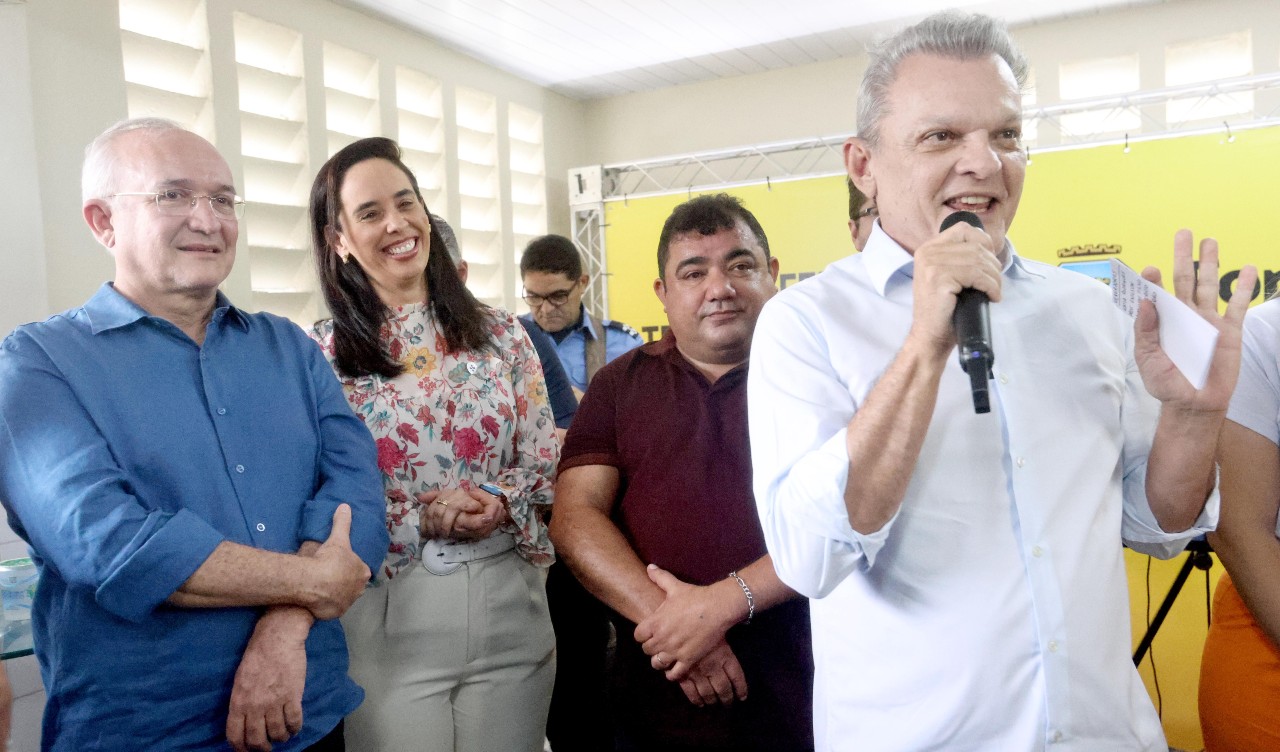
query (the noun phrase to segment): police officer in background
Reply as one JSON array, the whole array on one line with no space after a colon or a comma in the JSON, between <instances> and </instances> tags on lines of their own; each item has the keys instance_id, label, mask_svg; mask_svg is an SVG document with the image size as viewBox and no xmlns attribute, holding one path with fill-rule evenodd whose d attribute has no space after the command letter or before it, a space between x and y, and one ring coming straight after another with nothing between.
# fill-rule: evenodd
<instances>
[{"instance_id":1,"label":"police officer in background","mask_svg":"<svg viewBox=\"0 0 1280 752\"><path fill-rule=\"evenodd\" d=\"M545 235L530 242L522 254L520 266L524 290L524 298L531 312L520 317L526 328L536 326L555 340L559 356L572 384L579 394L585 391L594 373L606 363L642 344L641 336L632 328L619 322L597 318L586 311L581 298L590 278L583 271L579 253L569 238L557 235Z\"/></svg>"},{"instance_id":2,"label":"police officer in background","mask_svg":"<svg viewBox=\"0 0 1280 752\"><path fill-rule=\"evenodd\" d=\"M605 670L610 631L606 609L582 587L562 562L556 561L548 574L547 593L557 645L557 673L546 733L555 752L594 752L613 749L613 732L606 696ZM598 318L587 312L581 300L590 277L583 272L581 258L570 238L547 234L530 242L522 254L520 265L524 294L531 313L518 317L532 336L543 331L554 340L557 354L579 399L596 372L607 363L642 344L640 334L625 324Z\"/></svg>"}]
</instances>

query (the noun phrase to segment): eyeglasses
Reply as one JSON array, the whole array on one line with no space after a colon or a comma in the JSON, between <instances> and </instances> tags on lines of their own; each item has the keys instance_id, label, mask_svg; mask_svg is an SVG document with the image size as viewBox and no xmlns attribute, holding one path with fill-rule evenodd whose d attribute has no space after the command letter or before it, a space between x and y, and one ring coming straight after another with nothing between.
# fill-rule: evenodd
<instances>
[{"instance_id":1,"label":"eyeglasses","mask_svg":"<svg viewBox=\"0 0 1280 752\"><path fill-rule=\"evenodd\" d=\"M876 206L870 206L865 208L858 213L858 218L869 217L878 217L878 210Z\"/></svg>"},{"instance_id":2,"label":"eyeglasses","mask_svg":"<svg viewBox=\"0 0 1280 752\"><path fill-rule=\"evenodd\" d=\"M195 210L198 200L203 198L207 200L214 215L221 219L238 219L243 217L245 209L245 200L233 194L196 194L191 190L179 188L170 188L156 192L126 192L111 194L108 198L124 196L152 196L160 214L168 216L188 216Z\"/></svg>"},{"instance_id":3,"label":"eyeglasses","mask_svg":"<svg viewBox=\"0 0 1280 752\"><path fill-rule=\"evenodd\" d=\"M559 307L565 304L568 300L570 295L577 286L576 284L567 289L561 290L545 295L536 294L525 290L523 298L530 308L537 308L545 303L549 303L553 307Z\"/></svg>"}]
</instances>

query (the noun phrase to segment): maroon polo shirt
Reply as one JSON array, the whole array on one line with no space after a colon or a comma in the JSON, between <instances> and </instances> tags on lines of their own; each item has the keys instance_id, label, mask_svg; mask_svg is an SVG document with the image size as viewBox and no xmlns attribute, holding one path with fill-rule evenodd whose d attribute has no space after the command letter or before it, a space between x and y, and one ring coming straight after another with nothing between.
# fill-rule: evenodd
<instances>
[{"instance_id":1,"label":"maroon polo shirt","mask_svg":"<svg viewBox=\"0 0 1280 752\"><path fill-rule=\"evenodd\" d=\"M686 582L711 585L767 553L753 497L747 418L746 364L736 367L712 384L681 355L670 332L659 341L647 344L612 361L596 374L575 416L563 449L559 471L588 464L617 467L620 481L612 517L643 562L657 564ZM724 708L694 708L675 685L654 670L633 637L634 625L615 615L619 636L613 676L620 730L634 743L659 744L665 749L734 750L812 750L811 711L812 660L807 603L799 598L757 614L751 625L735 625L726 637L748 676L749 700Z\"/></svg>"}]
</instances>

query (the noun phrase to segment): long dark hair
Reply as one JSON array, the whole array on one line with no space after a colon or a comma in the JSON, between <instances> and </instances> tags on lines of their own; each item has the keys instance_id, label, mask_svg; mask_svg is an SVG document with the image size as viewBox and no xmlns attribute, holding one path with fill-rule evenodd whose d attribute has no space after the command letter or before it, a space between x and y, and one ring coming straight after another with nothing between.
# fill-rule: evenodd
<instances>
[{"instance_id":1,"label":"long dark hair","mask_svg":"<svg viewBox=\"0 0 1280 752\"><path fill-rule=\"evenodd\" d=\"M402 374L404 367L391 358L380 337L381 328L387 317L388 311L359 263L344 263L330 246L329 237L340 230L341 206L340 193L346 174L354 165L369 159L385 159L405 173L420 203L426 210L415 176L403 162L398 144L387 137L372 137L359 140L338 151L321 168L313 183L309 204L313 254L323 294L333 316L335 364L342 376L354 377L376 374L389 378ZM488 317L487 310L463 285L437 228L431 224L428 261L424 273L431 309L440 323L449 351L475 350L496 345L486 325Z\"/></svg>"}]
</instances>

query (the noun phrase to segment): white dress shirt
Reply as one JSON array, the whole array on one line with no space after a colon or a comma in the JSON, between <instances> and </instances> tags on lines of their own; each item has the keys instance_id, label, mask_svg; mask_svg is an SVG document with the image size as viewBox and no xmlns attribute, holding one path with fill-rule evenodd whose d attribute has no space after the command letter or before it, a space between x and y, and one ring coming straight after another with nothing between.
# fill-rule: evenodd
<instances>
[{"instance_id":1,"label":"white dress shirt","mask_svg":"<svg viewBox=\"0 0 1280 752\"><path fill-rule=\"evenodd\" d=\"M1086 276L1019 258L1009 246L1001 302L989 306L995 362L990 414L975 415L967 376L952 353L941 382L933 416L900 511L883 529L866 536L852 530L842 498L848 473L846 426L898 352L911 324L913 259L877 225L864 252L836 262L818 276L782 291L765 306L754 334L748 392L755 494L769 551L782 581L811 598L815 659L815 728L818 750L992 752L1042 750L1096 752L1166 749L1160 723L1130 658L1130 623L1121 538L1143 551L1169 557L1217 523L1216 495L1190 531L1170 535L1160 529L1144 496L1144 470L1160 405L1144 390L1132 354L1132 322L1113 307L1107 287Z\"/></svg>"}]
</instances>

